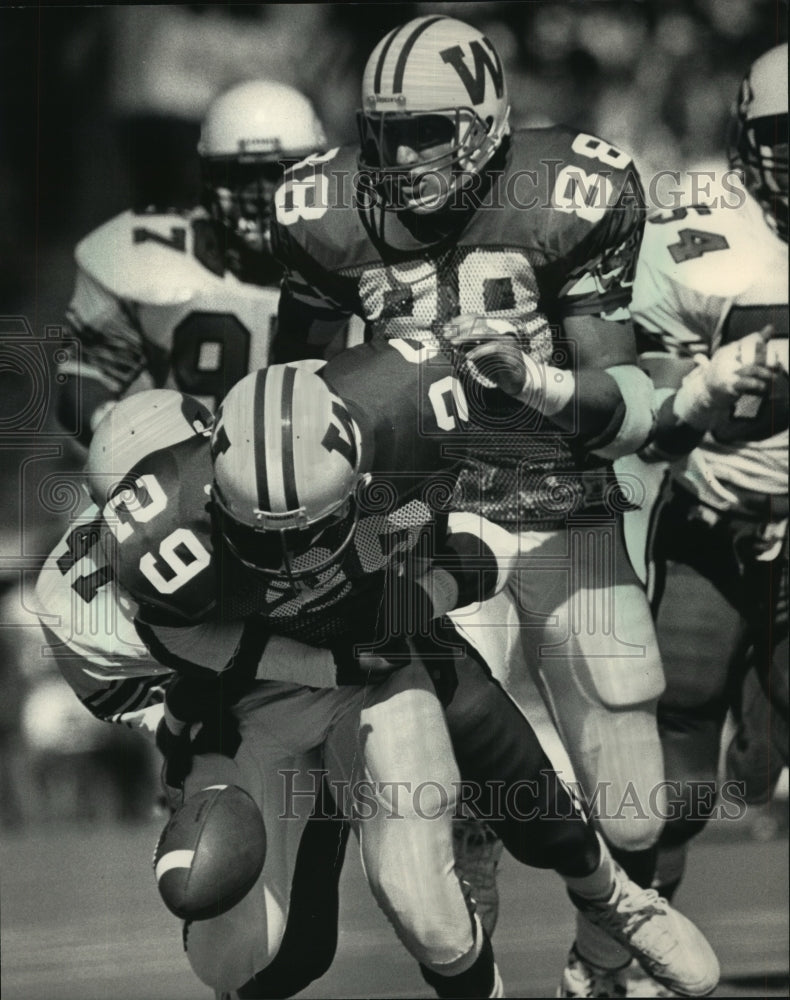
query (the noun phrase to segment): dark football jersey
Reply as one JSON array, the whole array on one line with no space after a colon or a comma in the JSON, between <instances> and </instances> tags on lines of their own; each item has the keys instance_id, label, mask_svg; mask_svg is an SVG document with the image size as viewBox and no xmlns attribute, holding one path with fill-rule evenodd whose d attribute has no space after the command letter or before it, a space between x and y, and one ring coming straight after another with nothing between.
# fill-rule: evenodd
<instances>
[{"instance_id":1,"label":"dark football jersey","mask_svg":"<svg viewBox=\"0 0 790 1000\"><path fill-rule=\"evenodd\" d=\"M614 320L625 319L643 222L644 201L638 177L629 157L595 136L555 127L515 132L491 162L478 189L459 198L459 206L436 217L383 211L367 203L364 180L356 172L357 150L349 147L322 155L288 175L276 195L277 219L273 236L275 252L286 268L275 353L277 360L304 356L310 327L353 312L362 317L372 338L407 338L447 349L447 323L461 314L475 314L508 320L516 328L523 349L537 360L558 367L574 366L574 346L560 337L560 324L566 316L593 315ZM474 432L467 467L461 476L458 504L506 524L547 524L558 520L553 494L573 492L583 499L584 467L604 465L601 459L588 458L573 437L537 415L526 424L493 415L472 421Z\"/></svg>"},{"instance_id":2,"label":"dark football jersey","mask_svg":"<svg viewBox=\"0 0 790 1000\"><path fill-rule=\"evenodd\" d=\"M237 560L216 529L212 516L210 489L212 469L208 435L196 436L175 446L153 452L135 466L126 479L130 488L112 498L103 512L113 541L111 561L117 568L118 581L140 606L140 619L148 624L173 625L210 621L227 622L257 617L268 631L319 646L353 633L358 642L366 627L364 617L379 606L387 569L411 554L430 556L442 543L457 467L464 447L447 448L448 440L464 439L466 398L447 361L427 348L396 340L366 344L344 352L321 368L320 375L342 397L361 430L363 471L371 473L370 483L359 498L361 514L352 543L343 555L341 566L316 572L309 589L299 590L260 575ZM293 562L298 572L324 562L338 540L323 534L320 542Z\"/></svg>"}]
</instances>

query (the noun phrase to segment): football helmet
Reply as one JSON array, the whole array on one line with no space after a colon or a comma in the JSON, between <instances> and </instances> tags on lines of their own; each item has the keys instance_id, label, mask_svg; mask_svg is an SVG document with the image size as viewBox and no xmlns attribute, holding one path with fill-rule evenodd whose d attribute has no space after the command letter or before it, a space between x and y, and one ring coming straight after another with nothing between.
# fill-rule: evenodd
<instances>
[{"instance_id":1,"label":"football helmet","mask_svg":"<svg viewBox=\"0 0 790 1000\"><path fill-rule=\"evenodd\" d=\"M359 515L356 493L366 477L360 475L360 434L343 401L335 395L316 372L298 365L274 365L246 376L231 389L219 407L211 439L214 478L212 492L224 539L235 556L248 567L299 589L298 581L328 581L338 569L342 555L355 533Z\"/></svg>"},{"instance_id":2,"label":"football helmet","mask_svg":"<svg viewBox=\"0 0 790 1000\"><path fill-rule=\"evenodd\" d=\"M743 80L732 116L729 143L730 166L743 171L746 188L764 209L767 219L784 241L788 240L788 47L786 42L770 50L755 61Z\"/></svg>"},{"instance_id":3,"label":"football helmet","mask_svg":"<svg viewBox=\"0 0 790 1000\"><path fill-rule=\"evenodd\" d=\"M171 447L192 436L206 432L214 419L208 408L192 397L171 389L152 389L133 394L117 402L100 421L91 440L85 467L88 491L96 504L103 506L135 464L153 451Z\"/></svg>"},{"instance_id":4,"label":"football helmet","mask_svg":"<svg viewBox=\"0 0 790 1000\"><path fill-rule=\"evenodd\" d=\"M201 166L204 207L246 248L256 253L268 250L273 194L286 168L314 152L324 152L328 146L323 127L307 97L288 85L266 80L253 80L239 84L217 97L210 106L202 122L198 150Z\"/></svg>"},{"instance_id":5,"label":"football helmet","mask_svg":"<svg viewBox=\"0 0 790 1000\"><path fill-rule=\"evenodd\" d=\"M376 45L363 73L362 106L357 115L360 138L359 169L369 177L383 207L421 212L435 211L444 206L458 186L466 186L493 156L509 129L509 107L506 83L499 55L483 33L459 20L439 15L420 17L390 32Z\"/></svg>"}]
</instances>

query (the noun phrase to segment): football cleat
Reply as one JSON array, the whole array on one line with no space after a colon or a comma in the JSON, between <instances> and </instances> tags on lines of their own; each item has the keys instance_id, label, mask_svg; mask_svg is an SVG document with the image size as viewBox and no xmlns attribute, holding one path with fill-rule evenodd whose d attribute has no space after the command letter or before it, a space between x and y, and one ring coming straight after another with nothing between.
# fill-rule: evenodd
<instances>
[{"instance_id":1,"label":"football cleat","mask_svg":"<svg viewBox=\"0 0 790 1000\"><path fill-rule=\"evenodd\" d=\"M637 960L633 959L629 965L618 973L618 980L624 985L626 998L649 998L653 997L670 998L680 996L657 981L645 971Z\"/></svg>"},{"instance_id":2,"label":"football cleat","mask_svg":"<svg viewBox=\"0 0 790 1000\"><path fill-rule=\"evenodd\" d=\"M499 897L497 885L497 869L503 850L502 842L488 825L478 820L465 817L455 819L453 823L453 842L455 858L455 870L460 880L469 886L476 912L489 938L493 935L499 912Z\"/></svg>"},{"instance_id":3,"label":"football cleat","mask_svg":"<svg viewBox=\"0 0 790 1000\"><path fill-rule=\"evenodd\" d=\"M706 996L714 990L719 980L719 963L708 941L693 923L677 911L653 889L642 889L629 879L619 866L615 866L615 885L610 897L604 901L584 899L569 890L569 896L576 907L587 919L625 947L657 981L683 996Z\"/></svg>"},{"instance_id":4,"label":"football cleat","mask_svg":"<svg viewBox=\"0 0 790 1000\"><path fill-rule=\"evenodd\" d=\"M620 982L619 975L622 970L601 968L583 959L574 945L570 950L565 968L563 972L556 996L566 998L583 997L606 998L621 998L626 996L625 986Z\"/></svg>"}]
</instances>

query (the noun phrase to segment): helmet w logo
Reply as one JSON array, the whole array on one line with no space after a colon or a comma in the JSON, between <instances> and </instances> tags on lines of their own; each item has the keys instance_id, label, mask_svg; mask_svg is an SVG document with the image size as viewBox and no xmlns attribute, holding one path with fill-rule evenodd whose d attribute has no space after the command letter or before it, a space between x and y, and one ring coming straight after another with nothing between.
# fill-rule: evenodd
<instances>
[{"instance_id":1,"label":"helmet w logo","mask_svg":"<svg viewBox=\"0 0 790 1000\"><path fill-rule=\"evenodd\" d=\"M488 39L483 38L488 52L478 40L469 41L475 69L472 73L466 63L463 49L459 44L440 51L440 56L445 63L452 65L458 74L466 89L473 105L481 104L485 96L485 70L490 73L497 97L502 97L504 90L504 79L503 70L498 55Z\"/></svg>"}]
</instances>

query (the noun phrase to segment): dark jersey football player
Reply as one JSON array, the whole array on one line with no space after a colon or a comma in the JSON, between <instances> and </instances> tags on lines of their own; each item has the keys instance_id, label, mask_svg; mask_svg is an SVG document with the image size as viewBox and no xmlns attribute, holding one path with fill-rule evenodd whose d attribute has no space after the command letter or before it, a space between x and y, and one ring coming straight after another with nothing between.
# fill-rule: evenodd
<instances>
[{"instance_id":1,"label":"dark jersey football player","mask_svg":"<svg viewBox=\"0 0 790 1000\"><path fill-rule=\"evenodd\" d=\"M155 659L209 692L214 711L235 706L243 740L265 732L299 731L305 724L305 698L331 705L364 696L367 706L386 685L410 683L408 671L428 669L429 686L400 688L396 694L414 696L414 718L425 719L426 699L439 697L462 775L483 792L471 805L494 823L511 852L523 862L557 868L571 888L574 902L647 963L663 981L701 995L716 981L716 960L691 924L625 878L556 778L529 725L443 614L460 604L481 600L503 585L512 551L511 536L477 515L448 511L461 438L473 408L456 371L434 348L419 351L397 339L369 344L343 353L318 371L279 365L244 378L223 401L210 435L194 433L168 447L163 434L157 443L143 414L104 447L101 429L92 449L94 490L106 496L109 470L147 438L154 446L110 492L101 518L113 542L106 552L124 592L134 603L137 628ZM224 941L235 956L249 936L261 939L246 911L190 926L186 947L199 974L219 960ZM412 714L396 714L403 736L392 743L389 777L403 756L413 761L412 783L444 773L433 726L415 731ZM424 959L424 974L441 995L486 995L497 986L490 953L479 941L474 963L449 978ZM387 872L387 851L378 859L379 894L398 893L401 909L382 904L397 926L408 925L408 901L416 886L400 872ZM486 794L495 788L519 789L519 801L501 809ZM669 966L648 957L658 938L674 941ZM175 740L180 728L175 704L165 716ZM247 753L226 744L225 755L243 763ZM389 824L390 831L409 838L409 824ZM359 753L382 738L375 725ZM248 722L268 697L267 718ZM430 882L432 852L418 881ZM204 780L203 755L197 752L194 767ZM287 832L288 824L273 825L271 838Z\"/></svg>"},{"instance_id":2,"label":"dark jersey football player","mask_svg":"<svg viewBox=\"0 0 790 1000\"><path fill-rule=\"evenodd\" d=\"M620 514L623 504L610 463L648 441L654 418L652 385L638 366L628 302L643 224L643 195L630 156L598 137L562 127L510 131L506 82L498 55L486 36L457 20L431 14L389 32L372 53L363 76L359 146L329 151L291 173L276 193L273 249L286 268L272 357L280 361L316 355L336 327L352 314L364 318L368 335L466 353L482 340L506 336L527 361L515 363L520 389L535 411L528 426L515 426L508 413L491 410L476 420L454 503L459 509L480 512L517 536L523 567L509 581L506 598L455 618L497 672L505 683L530 669L550 708L579 781L591 802L607 787L616 803L633 791L646 803L664 777L654 709L664 683L649 608L623 545ZM599 812L600 827L633 877L645 880L662 821L659 809ZM577 944L586 958L613 969L629 958L580 923ZM477 373L485 386L509 368L497 354ZM509 629L502 647L504 615L512 610L523 627ZM638 503L639 484L625 483ZM586 974L575 952L570 964Z\"/></svg>"}]
</instances>

